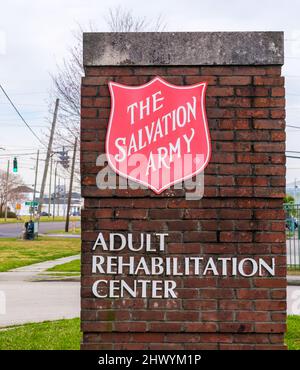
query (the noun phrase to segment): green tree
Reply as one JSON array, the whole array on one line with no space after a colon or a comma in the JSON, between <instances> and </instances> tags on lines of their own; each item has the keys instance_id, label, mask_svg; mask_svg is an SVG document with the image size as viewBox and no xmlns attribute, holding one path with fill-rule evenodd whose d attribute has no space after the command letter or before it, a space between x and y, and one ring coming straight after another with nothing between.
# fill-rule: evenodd
<instances>
[{"instance_id":1,"label":"green tree","mask_svg":"<svg viewBox=\"0 0 300 370\"><path fill-rule=\"evenodd\" d=\"M295 200L293 196L286 194L286 196L284 198L284 203L286 203L295 204Z\"/></svg>"}]
</instances>

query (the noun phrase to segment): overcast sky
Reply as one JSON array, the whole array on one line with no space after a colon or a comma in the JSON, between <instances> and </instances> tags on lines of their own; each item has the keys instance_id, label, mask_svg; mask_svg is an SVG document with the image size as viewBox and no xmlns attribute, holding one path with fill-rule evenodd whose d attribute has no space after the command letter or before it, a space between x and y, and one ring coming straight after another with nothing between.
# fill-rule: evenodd
<instances>
[{"instance_id":1,"label":"overcast sky","mask_svg":"<svg viewBox=\"0 0 300 370\"><path fill-rule=\"evenodd\" d=\"M153 0L149 1L131 0L122 1L82 0L1 0L0 25L0 81L34 130L40 136L47 126L47 98L51 85L50 73L55 72L56 66L67 55L67 51L74 41L72 34L79 24L86 26L90 23L94 24L98 30L107 31L104 19L109 7L122 6L132 10L135 15L155 18L161 13L166 24L166 31L285 31L285 64L282 74L286 76L287 124L300 126L300 24L299 20L300 4L298 0L252 0L247 2L239 0L216 0L212 1L194 0ZM7 161L6 154L23 153L33 153L41 146L8 104L0 90L0 147L5 147L6 151L0 150L0 169L5 169ZM33 155L19 156L20 173L28 185L33 185ZM300 130L287 128L287 150L300 151ZM287 163L287 181L291 182L296 178L300 179L300 159L289 159Z\"/></svg>"}]
</instances>

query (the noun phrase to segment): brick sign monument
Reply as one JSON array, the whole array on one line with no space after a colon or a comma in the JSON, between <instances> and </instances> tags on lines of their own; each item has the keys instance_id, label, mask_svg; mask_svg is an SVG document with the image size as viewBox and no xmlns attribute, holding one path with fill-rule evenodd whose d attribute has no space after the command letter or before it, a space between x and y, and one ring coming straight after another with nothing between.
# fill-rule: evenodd
<instances>
[{"instance_id":1,"label":"brick sign monument","mask_svg":"<svg viewBox=\"0 0 300 370\"><path fill-rule=\"evenodd\" d=\"M82 219L81 327L83 332L82 349L283 349L286 317L286 270L284 213L282 208L285 191L285 105L284 80L281 76L283 61L283 33L279 32L167 33L85 33L83 41L83 57L85 76L82 80L81 97L81 167L83 204Z\"/></svg>"}]
</instances>

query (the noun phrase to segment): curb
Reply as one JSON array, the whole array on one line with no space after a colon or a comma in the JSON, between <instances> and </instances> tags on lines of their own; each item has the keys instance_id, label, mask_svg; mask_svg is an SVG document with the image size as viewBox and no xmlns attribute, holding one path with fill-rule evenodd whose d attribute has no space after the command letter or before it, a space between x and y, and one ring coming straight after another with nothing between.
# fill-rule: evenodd
<instances>
[{"instance_id":1,"label":"curb","mask_svg":"<svg viewBox=\"0 0 300 370\"><path fill-rule=\"evenodd\" d=\"M298 286L300 286L300 276L296 275L287 275L287 285Z\"/></svg>"}]
</instances>

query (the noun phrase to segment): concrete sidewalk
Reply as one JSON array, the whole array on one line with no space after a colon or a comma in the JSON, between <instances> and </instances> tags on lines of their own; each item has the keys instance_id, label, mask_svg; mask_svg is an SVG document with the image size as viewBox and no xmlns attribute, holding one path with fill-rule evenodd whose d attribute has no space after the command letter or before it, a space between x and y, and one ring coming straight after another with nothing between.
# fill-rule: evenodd
<instances>
[{"instance_id":1,"label":"concrete sidewalk","mask_svg":"<svg viewBox=\"0 0 300 370\"><path fill-rule=\"evenodd\" d=\"M40 272L46 270L55 266L70 262L74 260L80 259L80 254L76 255L61 258L54 260L47 261L30 265L25 266L10 270L8 273L14 272Z\"/></svg>"},{"instance_id":2,"label":"concrete sidewalk","mask_svg":"<svg viewBox=\"0 0 300 370\"><path fill-rule=\"evenodd\" d=\"M0 327L15 325L31 322L39 322L47 320L55 320L59 319L79 317L80 313L80 283L68 281L55 281L51 282L39 281L32 281L42 272L49 268L80 258L80 255L76 255L22 267L6 272L0 273Z\"/></svg>"},{"instance_id":3,"label":"concrete sidewalk","mask_svg":"<svg viewBox=\"0 0 300 370\"><path fill-rule=\"evenodd\" d=\"M79 234L40 234L40 236L51 237L68 238L81 238L81 235Z\"/></svg>"},{"instance_id":4,"label":"concrete sidewalk","mask_svg":"<svg viewBox=\"0 0 300 370\"><path fill-rule=\"evenodd\" d=\"M287 281L288 285L295 285L300 286L300 275L287 275Z\"/></svg>"}]
</instances>

